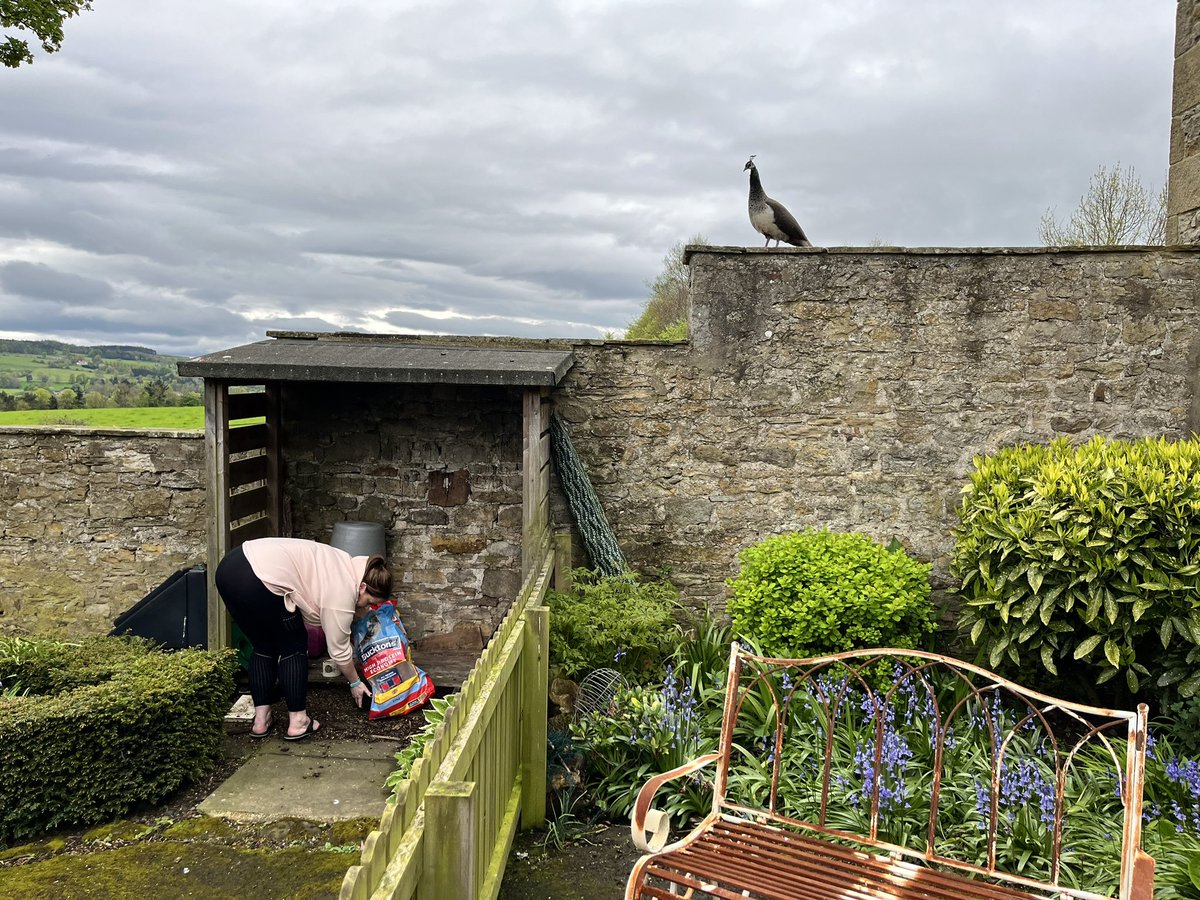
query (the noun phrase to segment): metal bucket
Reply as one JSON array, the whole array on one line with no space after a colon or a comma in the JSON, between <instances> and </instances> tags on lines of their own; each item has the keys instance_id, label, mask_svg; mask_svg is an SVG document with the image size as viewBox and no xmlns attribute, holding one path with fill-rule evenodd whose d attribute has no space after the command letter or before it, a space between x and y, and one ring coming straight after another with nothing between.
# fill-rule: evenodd
<instances>
[{"instance_id":1,"label":"metal bucket","mask_svg":"<svg viewBox=\"0 0 1200 900\"><path fill-rule=\"evenodd\" d=\"M333 528L330 544L354 556L378 556L386 558L384 526L380 523L355 521L336 522Z\"/></svg>"}]
</instances>

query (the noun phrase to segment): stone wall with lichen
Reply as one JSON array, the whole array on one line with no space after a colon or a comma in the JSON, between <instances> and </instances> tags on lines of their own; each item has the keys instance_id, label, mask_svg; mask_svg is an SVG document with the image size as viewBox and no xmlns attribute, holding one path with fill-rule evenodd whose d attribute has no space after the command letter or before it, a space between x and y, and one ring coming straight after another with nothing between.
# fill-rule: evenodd
<instances>
[{"instance_id":1,"label":"stone wall with lichen","mask_svg":"<svg viewBox=\"0 0 1200 900\"><path fill-rule=\"evenodd\" d=\"M1200 242L1200 7L1195 0L1178 0L1177 7L1170 140L1166 239L1168 244Z\"/></svg>"},{"instance_id":2,"label":"stone wall with lichen","mask_svg":"<svg viewBox=\"0 0 1200 900\"><path fill-rule=\"evenodd\" d=\"M1189 250L782 250L699 248L690 257L692 288L689 346L617 345L577 347L578 362L553 397L627 557L640 570L665 566L692 602L720 601L740 549L772 533L811 526L862 531L886 542L896 536L916 555L935 564L935 583L947 587L957 498L975 455L1020 442L1153 435L1184 438L1200 427L1197 404L1200 361L1200 255ZM570 522L561 499L555 512L560 523Z\"/></svg>"},{"instance_id":3,"label":"stone wall with lichen","mask_svg":"<svg viewBox=\"0 0 1200 900\"><path fill-rule=\"evenodd\" d=\"M740 550L770 533L820 525L901 540L917 557L933 562L939 588L952 587L949 568L956 500L975 455L1019 442L1156 435L1182 439L1200 428L1200 248L1093 250L779 250L704 248L692 252L691 342L672 345L590 341L527 342L532 346L573 346L577 362L552 397L629 560L641 571L666 570L692 603L720 603ZM519 391L499 387L302 385L287 385L282 399L285 489L291 534L328 541L334 523L348 518L383 522L413 638L446 635L449 647L479 643L518 588L521 509L521 408ZM176 569L204 560L203 441L195 435L0 428L0 630L96 632ZM556 528L571 527L562 495L553 504Z\"/></svg>"},{"instance_id":4,"label":"stone wall with lichen","mask_svg":"<svg viewBox=\"0 0 1200 900\"><path fill-rule=\"evenodd\" d=\"M179 569L205 562L206 530L204 442L199 432L134 432L71 427L37 428L0 427L0 634L76 636L109 632L114 619Z\"/></svg>"}]
</instances>

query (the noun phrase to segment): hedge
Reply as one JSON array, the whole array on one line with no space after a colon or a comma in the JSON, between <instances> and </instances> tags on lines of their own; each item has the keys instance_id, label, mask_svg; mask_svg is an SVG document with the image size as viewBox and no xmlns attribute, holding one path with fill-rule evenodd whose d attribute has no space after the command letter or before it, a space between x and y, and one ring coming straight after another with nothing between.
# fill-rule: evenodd
<instances>
[{"instance_id":1,"label":"hedge","mask_svg":"<svg viewBox=\"0 0 1200 900\"><path fill-rule=\"evenodd\" d=\"M223 722L233 691L234 656L230 651L159 651L145 641L127 638L91 638L81 642L0 640L0 741L0 843L63 826L93 824L122 815L142 804L157 802L181 786L209 772L223 757Z\"/></svg>"},{"instance_id":2,"label":"hedge","mask_svg":"<svg viewBox=\"0 0 1200 900\"><path fill-rule=\"evenodd\" d=\"M1200 442L1149 438L1130 442L1097 438L1076 446L1062 438L1048 445L1024 445L976 459L960 506L952 571L961 579L964 608L960 624L987 664L1056 675L1066 665L1083 684L1098 685L1116 678L1132 695L1151 685L1189 696L1200 690L1197 650L1200 639Z\"/></svg>"}]
</instances>

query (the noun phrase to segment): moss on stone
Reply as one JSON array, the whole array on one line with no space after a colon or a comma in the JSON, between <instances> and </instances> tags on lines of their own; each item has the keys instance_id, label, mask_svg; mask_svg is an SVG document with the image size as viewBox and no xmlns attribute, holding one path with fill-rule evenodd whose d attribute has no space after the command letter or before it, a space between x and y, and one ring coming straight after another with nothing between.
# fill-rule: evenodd
<instances>
[{"instance_id":1,"label":"moss on stone","mask_svg":"<svg viewBox=\"0 0 1200 900\"><path fill-rule=\"evenodd\" d=\"M70 900L103 897L113 900L143 900L147 897L201 896L215 900L242 900L252 885L255 898L294 898L298 900L320 900L337 897L349 864L347 854L300 849L272 850L241 850L214 843L184 843L173 841L150 841L93 854L65 855L0 870L0 894L9 900L40 900L51 896Z\"/></svg>"},{"instance_id":2,"label":"moss on stone","mask_svg":"<svg viewBox=\"0 0 1200 900\"><path fill-rule=\"evenodd\" d=\"M328 840L334 845L345 845L358 843L366 839L370 832L379 828L380 823L379 819L363 818L335 822L330 825Z\"/></svg>"},{"instance_id":3,"label":"moss on stone","mask_svg":"<svg viewBox=\"0 0 1200 900\"><path fill-rule=\"evenodd\" d=\"M152 826L148 826L144 823L125 820L118 820L88 830L82 836L82 840L87 843L106 843L129 842L138 840L145 836L148 830L152 830Z\"/></svg>"},{"instance_id":4,"label":"moss on stone","mask_svg":"<svg viewBox=\"0 0 1200 900\"><path fill-rule=\"evenodd\" d=\"M183 820L172 825L164 831L163 836L169 840L196 840L225 841L236 840L239 831L226 820L214 817L199 816Z\"/></svg>"},{"instance_id":5,"label":"moss on stone","mask_svg":"<svg viewBox=\"0 0 1200 900\"><path fill-rule=\"evenodd\" d=\"M48 855L59 852L65 848L67 842L61 838L52 838L40 841L31 842L0 850L0 861L15 859L25 857L35 857Z\"/></svg>"}]
</instances>

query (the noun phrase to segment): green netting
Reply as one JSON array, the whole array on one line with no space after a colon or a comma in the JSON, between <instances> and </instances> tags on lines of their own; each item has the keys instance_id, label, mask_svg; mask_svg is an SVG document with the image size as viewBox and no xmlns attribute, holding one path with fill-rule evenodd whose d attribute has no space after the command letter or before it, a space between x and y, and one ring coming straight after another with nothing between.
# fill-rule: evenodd
<instances>
[{"instance_id":1,"label":"green netting","mask_svg":"<svg viewBox=\"0 0 1200 900\"><path fill-rule=\"evenodd\" d=\"M625 574L629 568L583 466L572 445L564 425L557 414L552 414L550 422L551 454L561 483L567 498L571 514L594 568L603 575L614 576Z\"/></svg>"}]
</instances>

